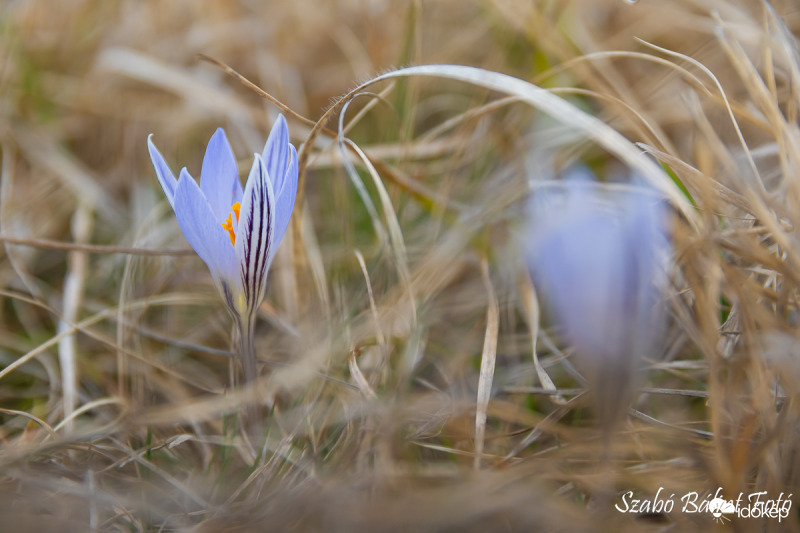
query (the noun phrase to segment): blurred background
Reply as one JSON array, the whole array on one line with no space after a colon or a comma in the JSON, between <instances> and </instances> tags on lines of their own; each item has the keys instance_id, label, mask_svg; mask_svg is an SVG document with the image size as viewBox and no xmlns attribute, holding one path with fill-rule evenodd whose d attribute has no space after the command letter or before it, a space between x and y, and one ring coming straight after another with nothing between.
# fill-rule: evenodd
<instances>
[{"instance_id":1,"label":"blurred background","mask_svg":"<svg viewBox=\"0 0 800 533\"><path fill-rule=\"evenodd\" d=\"M0 530L7 531L690 531L713 526L708 516L673 513L617 513L618 494L701 491L798 493L797 277L800 149L797 144L800 7L793 1L719 0L414 0L258 1L8 0L0 4L0 403ZM360 83L399 67L456 63L510 75L547 89L567 101L578 116L596 116L660 165L665 185L684 202L671 210L676 264L670 273L668 324L659 351L648 360L647 383L609 449L579 396L584 385L545 305L540 311L523 262L524 208L531 181L553 179L578 162L606 183L627 179L629 168L590 136L502 91L451 79L406 77L371 85L343 107L340 99ZM266 421L265 434L253 440L239 427L230 323L204 264L190 250L158 185L145 145L149 133L175 173L184 166L198 178L206 144L217 127L225 128L244 175L280 112L287 116L292 141L307 157L293 222L272 268L256 342L264 366L256 400ZM795 508L788 520L740 521L741 530L797 531ZM291 110L269 101L203 56L228 65ZM481 363L495 363L489 403L481 403ZM338 149L340 126L371 162ZM330 121L313 126L330 109Z\"/></svg>"}]
</instances>

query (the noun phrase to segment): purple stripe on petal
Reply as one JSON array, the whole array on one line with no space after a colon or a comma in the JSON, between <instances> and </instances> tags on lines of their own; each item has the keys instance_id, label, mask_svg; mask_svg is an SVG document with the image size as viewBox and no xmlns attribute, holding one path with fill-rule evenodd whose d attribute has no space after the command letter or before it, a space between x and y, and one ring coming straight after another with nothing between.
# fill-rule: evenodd
<instances>
[{"instance_id":1,"label":"purple stripe on petal","mask_svg":"<svg viewBox=\"0 0 800 533\"><path fill-rule=\"evenodd\" d=\"M236 256L238 260L241 280L247 304L248 312L253 313L264 298L270 251L273 246L275 226L275 201L271 182L268 178L266 166L259 155L255 154L254 160L244 192L236 236Z\"/></svg>"},{"instance_id":2,"label":"purple stripe on petal","mask_svg":"<svg viewBox=\"0 0 800 533\"><path fill-rule=\"evenodd\" d=\"M196 182L184 168L181 172L175 195L175 210L178 223L184 235L191 246L206 264L218 285L224 282L235 287L238 286L237 268L235 252L227 233L216 219L208 202Z\"/></svg>"},{"instance_id":3,"label":"purple stripe on petal","mask_svg":"<svg viewBox=\"0 0 800 533\"><path fill-rule=\"evenodd\" d=\"M242 189L238 174L238 169L232 149L223 129L218 128L208 143L202 166L200 181L201 189L213 211L215 218L221 223L225 220L230 212L233 203L240 201L242 194Z\"/></svg>"},{"instance_id":4,"label":"purple stripe on petal","mask_svg":"<svg viewBox=\"0 0 800 533\"><path fill-rule=\"evenodd\" d=\"M177 187L177 181L160 153L157 149L152 141L153 134L150 134L147 141L149 153L159 181L170 205L174 208L174 203L175 191Z\"/></svg>"}]
</instances>

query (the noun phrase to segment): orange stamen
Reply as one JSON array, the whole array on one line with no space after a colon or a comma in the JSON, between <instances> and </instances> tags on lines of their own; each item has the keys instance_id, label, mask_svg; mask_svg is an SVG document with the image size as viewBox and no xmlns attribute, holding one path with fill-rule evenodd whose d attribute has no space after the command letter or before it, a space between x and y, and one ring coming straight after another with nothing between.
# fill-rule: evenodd
<instances>
[{"instance_id":1,"label":"orange stamen","mask_svg":"<svg viewBox=\"0 0 800 533\"><path fill-rule=\"evenodd\" d=\"M227 219L222 223L222 227L229 232L229 236L232 244L235 246L236 233L236 229L233 224L232 219L231 213L229 213ZM236 217L236 223L238 226L238 222L240 213L241 205L238 201L232 205L231 209L233 213Z\"/></svg>"}]
</instances>

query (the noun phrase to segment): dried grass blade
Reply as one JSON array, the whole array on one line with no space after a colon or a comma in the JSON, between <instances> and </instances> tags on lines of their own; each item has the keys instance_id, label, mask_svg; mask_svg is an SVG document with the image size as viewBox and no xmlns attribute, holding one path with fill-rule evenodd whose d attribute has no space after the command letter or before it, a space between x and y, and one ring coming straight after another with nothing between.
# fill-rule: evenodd
<instances>
[{"instance_id":1,"label":"dried grass blade","mask_svg":"<svg viewBox=\"0 0 800 533\"><path fill-rule=\"evenodd\" d=\"M476 426L475 446L474 469L480 469L483 454L488 405L490 399L496 359L499 325L498 301L490 278L487 260L483 259L481 263L481 271L483 280L487 293L488 304L487 309L487 321L481 363L479 379L475 422Z\"/></svg>"},{"instance_id":2,"label":"dried grass blade","mask_svg":"<svg viewBox=\"0 0 800 533\"><path fill-rule=\"evenodd\" d=\"M409 67L390 72L377 77L353 91L351 96L370 84L399 77L413 76L439 77L461 81L506 94L517 96L523 101L582 133L607 150L640 174L655 188L663 193L676 208L681 211L688 220L694 223L697 219L696 213L678 188L651 159L646 156L631 142L610 126L599 119L583 111L547 90L515 77L475 67L442 64Z\"/></svg>"},{"instance_id":3,"label":"dried grass blade","mask_svg":"<svg viewBox=\"0 0 800 533\"><path fill-rule=\"evenodd\" d=\"M537 296L533 285L528 275L521 275L521 292L523 307L531 336L533 361L535 370L543 389L552 391L554 394L550 397L557 403L563 404L566 401L558 391L554 383L541 364L537 352L537 342L539 331L539 323L540 311Z\"/></svg>"},{"instance_id":4,"label":"dried grass blade","mask_svg":"<svg viewBox=\"0 0 800 533\"><path fill-rule=\"evenodd\" d=\"M305 256L311 271L318 297L322 305L325 317L331 317L330 296L328 292L328 282L323 257L316 235L311 217L311 209L306 202L300 212L300 217L294 217L299 220L300 230L300 240L304 246Z\"/></svg>"},{"instance_id":5,"label":"dried grass blade","mask_svg":"<svg viewBox=\"0 0 800 533\"><path fill-rule=\"evenodd\" d=\"M380 318L375 301L371 282L364 258L359 250L355 250L354 253L364 276L367 287L370 308L375 322L376 333L376 337L380 345L385 345L385 339L383 331L381 327Z\"/></svg>"},{"instance_id":6,"label":"dried grass blade","mask_svg":"<svg viewBox=\"0 0 800 533\"><path fill-rule=\"evenodd\" d=\"M413 325L417 322L414 292L410 282L410 273L408 265L407 254L402 232L397 216L386 189L374 166L364 152L354 143L348 139L344 139L346 143L361 157L369 173L378 192L388 228L390 242L395 257L398 274L407 293L409 300L409 309Z\"/></svg>"},{"instance_id":7,"label":"dried grass blade","mask_svg":"<svg viewBox=\"0 0 800 533\"><path fill-rule=\"evenodd\" d=\"M195 251L189 248L181 249L152 249L144 248L94 245L82 243L75 243L45 239L29 238L23 238L6 235L0 235L0 243L58 250L74 251L78 251L86 253L105 254L120 254L150 256L185 256L196 255Z\"/></svg>"},{"instance_id":8,"label":"dried grass blade","mask_svg":"<svg viewBox=\"0 0 800 533\"><path fill-rule=\"evenodd\" d=\"M107 405L120 405L124 407L126 406L120 398L111 397L109 398L102 398L83 405L71 413L71 415L63 420L53 428L53 431L58 431L62 428L81 415L91 410Z\"/></svg>"},{"instance_id":9,"label":"dried grass blade","mask_svg":"<svg viewBox=\"0 0 800 533\"><path fill-rule=\"evenodd\" d=\"M360 392L369 399L377 399L377 395L369 384L366 378L358 366L357 359L356 361L357 354L357 350L352 350L349 355L348 359L348 363L351 375L353 378Z\"/></svg>"},{"instance_id":10,"label":"dried grass blade","mask_svg":"<svg viewBox=\"0 0 800 533\"><path fill-rule=\"evenodd\" d=\"M0 413L4 413L10 415L21 416L30 420L36 423L46 430L50 436L54 438L56 437L54 429L48 424L44 421L32 414L27 412L12 409L0 408Z\"/></svg>"},{"instance_id":11,"label":"dried grass blade","mask_svg":"<svg viewBox=\"0 0 800 533\"><path fill-rule=\"evenodd\" d=\"M70 325L76 322L77 317L83 297L88 263L86 254L76 251L69 253L67 272L65 276L63 300L63 316L58 325L58 329L60 333L70 329ZM58 343L58 353L62 379L63 413L66 431L71 431L73 425L71 416L77 404L77 391L78 383L76 354L77 348L76 338L74 334L63 338ZM92 230L92 207L84 202L80 202L72 220L73 237L77 243L82 243L88 241Z\"/></svg>"}]
</instances>

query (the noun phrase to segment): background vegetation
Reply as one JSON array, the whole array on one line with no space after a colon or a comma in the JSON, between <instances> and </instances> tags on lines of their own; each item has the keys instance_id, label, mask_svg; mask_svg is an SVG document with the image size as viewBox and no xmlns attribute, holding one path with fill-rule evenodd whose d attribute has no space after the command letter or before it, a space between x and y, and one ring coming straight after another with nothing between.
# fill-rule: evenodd
<instances>
[{"instance_id":1,"label":"background vegetation","mask_svg":"<svg viewBox=\"0 0 800 533\"><path fill-rule=\"evenodd\" d=\"M586 531L799 530L796 505L788 520L739 520L716 526L707 513L620 514L613 507L624 490L652 498L660 486L671 494L712 491L800 494L798 315L800 192L800 64L797 45L800 11L793 1L573 0L245 1L24 0L0 3L0 383L0 530L7 531ZM675 266L670 270L669 323L629 414L606 451L590 409L579 396L584 386L545 306L539 311L523 260L524 208L530 182L549 179L579 161L607 182L627 178L627 161L644 161L645 152L664 169L654 178L671 201ZM149 132L174 170L184 165L197 176L206 142L218 125L226 128L244 174L280 111L286 113L293 141L308 157L293 223L273 265L256 341L263 364L261 381L249 389L232 388L231 325L202 261L188 249L154 175L145 145ZM443 70L381 81L341 101L356 84L398 67L448 63L504 73L547 89L570 104L565 113L531 101L536 90L457 79ZM244 403L255 403L264 417L264 434L242 432L238 416ZM224 62L288 107L265 99L198 53ZM329 122L307 143L313 124L336 102ZM340 150L337 133L364 152ZM575 127L587 115L601 120Z\"/></svg>"}]
</instances>

